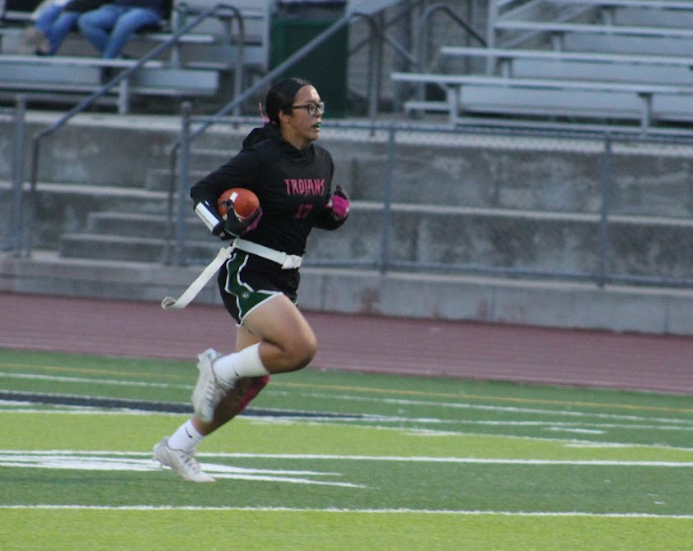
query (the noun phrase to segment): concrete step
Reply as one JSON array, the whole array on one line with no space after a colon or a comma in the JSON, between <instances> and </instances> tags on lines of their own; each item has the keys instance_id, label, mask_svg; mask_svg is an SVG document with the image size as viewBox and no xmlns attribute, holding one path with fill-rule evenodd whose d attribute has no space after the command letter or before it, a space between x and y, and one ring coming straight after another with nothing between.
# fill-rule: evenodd
<instances>
[{"instance_id":1,"label":"concrete step","mask_svg":"<svg viewBox=\"0 0 693 551\"><path fill-rule=\"evenodd\" d=\"M156 239L162 239L166 237L168 220L166 216L144 213L107 211L89 213L86 231L87 233L128 237L144 237ZM186 237L192 241L203 240L211 237L210 233L198 217L193 215L186 219ZM170 236L174 238L176 220L174 218Z\"/></svg>"},{"instance_id":2,"label":"concrete step","mask_svg":"<svg viewBox=\"0 0 693 551\"><path fill-rule=\"evenodd\" d=\"M168 192L172 184L172 178L170 169L166 168L153 168L146 171L145 189L152 191ZM210 170L191 170L189 173L190 182L195 182L202 178L210 172ZM174 177L174 182L176 186L178 185L177 181Z\"/></svg>"},{"instance_id":3,"label":"concrete step","mask_svg":"<svg viewBox=\"0 0 693 551\"><path fill-rule=\"evenodd\" d=\"M390 193L392 201L467 207L551 210L596 213L601 209L601 191L603 142L589 140L515 137L480 134L435 134L411 131L398 133ZM103 186L138 191L168 191L169 185L172 147L179 137L180 121L175 118L100 118L83 116L60 130L59 148L51 139L44 142L39 169L39 182L57 182L78 186ZM618 213L682 216L693 216L693 196L690 192L692 147L683 145L621 143L613 143L611 208ZM325 126L320 142L331 152L335 161L335 184L341 184L354 200L384 201L386 192L388 142L382 131L371 137L367 131L351 131ZM194 142L190 162L190 178L192 183L227 161L240 147L240 143L252 126L225 125ZM11 180L11 148L1 148L0 153L0 179ZM0 119L0 135L13 135L14 128ZM43 128L43 124L29 122L27 136ZM114 202L114 210L128 210ZM40 195L51 190L39 186Z\"/></svg>"},{"instance_id":4,"label":"concrete step","mask_svg":"<svg viewBox=\"0 0 693 551\"><path fill-rule=\"evenodd\" d=\"M124 236L89 234L67 234L62 237L59 252L61 257L68 259L84 259L118 261L168 263L166 245L165 240L141 237L128 237ZM186 259L193 264L201 264L209 262L219 249L219 244L212 240L202 242L189 240L186 244Z\"/></svg>"},{"instance_id":5,"label":"concrete step","mask_svg":"<svg viewBox=\"0 0 693 551\"><path fill-rule=\"evenodd\" d=\"M591 276L599 270L600 238L600 218L596 215L578 215L570 213L426 206L395 204L389 214L394 231L384 243L382 234L383 204L356 201L348 221L338 232L312 231L305 260L309 264L328 264L378 266L385 260L393 266L408 270L506 270ZM693 227L693 221L684 219L621 216L611 218L605 251L608 259L607 269L614 274L638 274L644 277L668 277L689 281L693 268L693 257L680 253L679 243L685 243ZM63 236L60 249L62 256L141 261L164 261L166 217L146 214L108 212L91 214L88 232ZM196 218L190 217L187 226L186 258L192 262L206 263L221 245Z\"/></svg>"},{"instance_id":6,"label":"concrete step","mask_svg":"<svg viewBox=\"0 0 693 551\"><path fill-rule=\"evenodd\" d=\"M395 203L392 209L389 239L383 244L383 221L387 215L381 203L373 201L354 201L350 220L339 232L314 231L310 238L306 260L356 266L377 266L386 261L407 270L424 269L444 270L451 269L529 270L543 272L593 274L597 270L599 246L599 216L595 213L482 208ZM85 187L44 183L39 189L33 240L33 247L64 251L65 256L127 259L145 261L162 258L164 249L166 194L159 192L131 191L105 186ZM692 255L681 254L681 245L690 242L690 217L626 216L610 217L607 270L614 273L690 280L693 269ZM81 234L151 239L156 242L154 249L132 244L120 246L116 255L87 244L77 245ZM207 263L210 252L218 249L219 242L210 237L203 225L192 215L186 228L191 241L210 241L210 248L191 254L200 262ZM8 222L11 218L12 195L5 182L0 205L0 220ZM11 235L5 223L0 231L5 243L11 243Z\"/></svg>"}]
</instances>

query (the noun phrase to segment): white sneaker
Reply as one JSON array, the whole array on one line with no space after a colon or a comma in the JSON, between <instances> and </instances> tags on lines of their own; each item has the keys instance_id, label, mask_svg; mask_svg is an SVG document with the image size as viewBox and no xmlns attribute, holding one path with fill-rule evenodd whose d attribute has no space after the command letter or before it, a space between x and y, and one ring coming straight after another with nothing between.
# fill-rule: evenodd
<instances>
[{"instance_id":1,"label":"white sneaker","mask_svg":"<svg viewBox=\"0 0 693 551\"><path fill-rule=\"evenodd\" d=\"M216 482L213 477L203 472L193 453L189 453L183 450L176 450L169 447L167 438L163 438L160 442L155 445L153 449L155 459L159 461L162 465L169 467L184 479L189 481L201 483L210 482Z\"/></svg>"},{"instance_id":2,"label":"white sneaker","mask_svg":"<svg viewBox=\"0 0 693 551\"><path fill-rule=\"evenodd\" d=\"M213 368L214 362L222 355L213 349L208 349L199 355L197 366L199 370L198 380L194 389L192 396L192 401L195 412L201 421L210 423L213 419L215 410L221 401L226 391L233 386L225 383L218 379Z\"/></svg>"}]
</instances>

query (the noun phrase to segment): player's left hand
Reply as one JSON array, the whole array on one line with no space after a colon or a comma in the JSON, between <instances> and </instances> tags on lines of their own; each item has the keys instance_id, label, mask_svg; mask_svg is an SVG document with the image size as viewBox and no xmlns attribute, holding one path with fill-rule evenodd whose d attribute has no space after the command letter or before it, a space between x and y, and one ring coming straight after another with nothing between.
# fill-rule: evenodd
<instances>
[{"instance_id":1,"label":"player's left hand","mask_svg":"<svg viewBox=\"0 0 693 551\"><path fill-rule=\"evenodd\" d=\"M349 214L350 204L349 198L347 194L340 185L337 185L333 195L328 204L331 209L333 218L338 221L345 220Z\"/></svg>"}]
</instances>

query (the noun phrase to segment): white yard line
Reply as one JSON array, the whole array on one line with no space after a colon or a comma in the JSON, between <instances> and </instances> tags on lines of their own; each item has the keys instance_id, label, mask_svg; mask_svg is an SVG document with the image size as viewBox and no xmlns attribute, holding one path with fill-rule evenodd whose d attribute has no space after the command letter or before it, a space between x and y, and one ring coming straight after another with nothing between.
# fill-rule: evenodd
<instances>
[{"instance_id":1,"label":"white yard line","mask_svg":"<svg viewBox=\"0 0 693 551\"><path fill-rule=\"evenodd\" d=\"M188 389L192 389L192 384L170 384L132 381L109 379L103 379L76 377L53 376L43 375L15 373L0 372L0 378L7 378L31 380L38 380L50 382L57 382L75 384L98 384L103 385L126 386L142 387L161 388L170 389L168 388Z\"/></svg>"},{"instance_id":2,"label":"white yard line","mask_svg":"<svg viewBox=\"0 0 693 551\"><path fill-rule=\"evenodd\" d=\"M289 454L201 452L197 454L198 458L215 459L213 458L237 459L241 458L258 459L307 460L394 462L469 464L546 466L550 465L640 467L656 467L689 468L693 467L693 461L657 461L645 460L641 461L613 460L571 460L495 458L408 456L375 456L320 454ZM151 452L93 451L61 450L0 450L0 466L3 460L15 460L24 456L35 457L64 457L68 456L77 457L89 456L108 457L151 457Z\"/></svg>"},{"instance_id":3,"label":"white yard line","mask_svg":"<svg viewBox=\"0 0 693 551\"><path fill-rule=\"evenodd\" d=\"M268 507L216 507L194 506L149 506L145 505L121 506L56 505L39 505L0 505L0 509L41 510L93 510L116 511L192 511L245 512L279 512L353 514L405 514L418 515L422 514L441 515L474 516L556 517L628 518L693 520L693 515L673 515L644 513L596 513L572 511L561 512L541 511L536 512L526 511L513 512L509 511L457 510L403 509L384 509L310 508Z\"/></svg>"},{"instance_id":4,"label":"white yard line","mask_svg":"<svg viewBox=\"0 0 693 551\"><path fill-rule=\"evenodd\" d=\"M421 400L390 398L314 393L302 393L306 396L327 399L343 400L351 402L358 401L362 402L385 403L410 406L433 407L501 412L546 415L553 415L571 417L607 419L615 420L656 422L688 425L693 426L693 419L666 418L604 413L558 409L540 409L532 407L487 405L465 402L462 395L459 402L437 402ZM608 409L609 405L604 403L603 408Z\"/></svg>"}]
</instances>

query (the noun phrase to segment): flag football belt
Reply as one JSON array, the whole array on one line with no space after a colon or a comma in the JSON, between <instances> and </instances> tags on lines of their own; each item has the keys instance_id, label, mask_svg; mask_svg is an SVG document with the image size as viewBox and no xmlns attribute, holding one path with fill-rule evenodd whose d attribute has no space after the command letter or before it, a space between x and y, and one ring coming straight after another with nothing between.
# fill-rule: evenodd
<instances>
[{"instance_id":1,"label":"flag football belt","mask_svg":"<svg viewBox=\"0 0 693 551\"><path fill-rule=\"evenodd\" d=\"M252 242L238 238L228 247L221 248L216 257L178 299L166 296L162 301L161 306L164 310L174 310L181 309L188 305L227 260L231 258L232 253L236 249L265 258L281 265L282 269L295 269L301 267L302 257L275 250Z\"/></svg>"},{"instance_id":2,"label":"flag football belt","mask_svg":"<svg viewBox=\"0 0 693 551\"><path fill-rule=\"evenodd\" d=\"M295 269L300 267L302 263L302 256L290 255L284 252L278 251L256 243L237 238L233 244L234 248L265 258L281 265L282 269Z\"/></svg>"}]
</instances>

